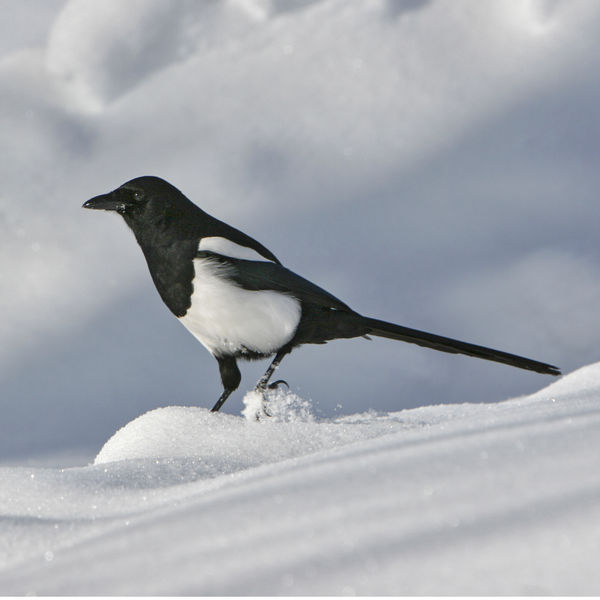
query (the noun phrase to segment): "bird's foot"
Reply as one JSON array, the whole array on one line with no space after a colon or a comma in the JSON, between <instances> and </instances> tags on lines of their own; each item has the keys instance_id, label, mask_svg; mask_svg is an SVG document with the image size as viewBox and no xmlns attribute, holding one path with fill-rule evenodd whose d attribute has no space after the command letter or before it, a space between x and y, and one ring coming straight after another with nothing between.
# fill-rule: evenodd
<instances>
[{"instance_id":1,"label":"bird's foot","mask_svg":"<svg viewBox=\"0 0 600 600\"><path fill-rule=\"evenodd\" d=\"M267 407L267 405L265 401L263 401L262 406L262 410L256 413L255 419L258 423L266 419L264 418L270 418L273 416L269 411Z\"/></svg>"},{"instance_id":2,"label":"bird's foot","mask_svg":"<svg viewBox=\"0 0 600 600\"><path fill-rule=\"evenodd\" d=\"M276 390L282 385L290 389L288 384L285 380L281 379L271 383L259 385L254 390L262 395L261 410L256 413L255 421L260 421L264 418L273 416L268 407L269 402L267 396L269 391Z\"/></svg>"},{"instance_id":3,"label":"bird's foot","mask_svg":"<svg viewBox=\"0 0 600 600\"><path fill-rule=\"evenodd\" d=\"M254 418L255 421L258 422L264 421L266 418L270 418L274 415L268 410L268 402L262 390L255 390L261 392L262 396L262 399L260 403L260 407L255 409Z\"/></svg>"}]
</instances>

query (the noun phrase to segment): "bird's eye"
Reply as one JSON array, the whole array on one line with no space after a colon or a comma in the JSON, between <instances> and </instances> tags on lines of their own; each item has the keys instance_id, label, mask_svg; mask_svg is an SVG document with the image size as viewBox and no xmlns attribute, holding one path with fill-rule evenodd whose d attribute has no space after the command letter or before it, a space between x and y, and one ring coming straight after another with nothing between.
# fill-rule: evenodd
<instances>
[{"instance_id":1,"label":"bird's eye","mask_svg":"<svg viewBox=\"0 0 600 600\"><path fill-rule=\"evenodd\" d=\"M139 190L137 190L133 192L133 198L136 202L140 202L143 200L144 196L143 192Z\"/></svg>"}]
</instances>

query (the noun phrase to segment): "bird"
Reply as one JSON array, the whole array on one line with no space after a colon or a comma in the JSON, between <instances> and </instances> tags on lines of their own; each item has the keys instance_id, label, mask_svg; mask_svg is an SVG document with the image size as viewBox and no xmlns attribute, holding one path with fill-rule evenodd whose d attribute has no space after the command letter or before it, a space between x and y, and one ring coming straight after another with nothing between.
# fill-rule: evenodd
<instances>
[{"instance_id":1,"label":"bird","mask_svg":"<svg viewBox=\"0 0 600 600\"><path fill-rule=\"evenodd\" d=\"M494 349L430 333L361 315L329 292L285 267L274 254L254 238L205 212L168 181L156 176L141 176L126 182L111 192L94 197L84 203L82 208L113 211L121 215L133 233L144 255L151 277L160 296L168 308L217 361L223 390L211 410L216 413L240 384L241 376L237 361L273 358L254 389L262 394L265 408L267 391L285 383L283 379L270 384L271 377L285 356L302 344L323 344L334 339L372 336L397 340L448 353L462 354L552 376L561 375L560 369L552 365Z\"/></svg>"}]
</instances>

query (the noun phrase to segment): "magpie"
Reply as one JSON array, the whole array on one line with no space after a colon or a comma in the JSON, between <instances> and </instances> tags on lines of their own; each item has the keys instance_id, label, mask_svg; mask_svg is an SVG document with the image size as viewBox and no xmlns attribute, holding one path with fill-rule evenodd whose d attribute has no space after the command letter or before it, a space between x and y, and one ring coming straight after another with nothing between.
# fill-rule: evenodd
<instances>
[{"instance_id":1,"label":"magpie","mask_svg":"<svg viewBox=\"0 0 600 600\"><path fill-rule=\"evenodd\" d=\"M153 281L162 300L183 325L203 344L218 362L223 391L211 411L218 411L242 380L237 361L274 357L267 370L257 383L256 390L263 393L285 381L269 383L272 375L286 355L301 344L322 344L333 339L375 336L407 342L449 353L463 354L549 375L560 376L560 369L552 365L493 349L362 316L332 294L283 266L273 253L250 236L203 211L174 186L159 177L143 176L129 181L109 193L92 198L83 204L84 208L117 211L133 232L146 260Z\"/></svg>"}]
</instances>

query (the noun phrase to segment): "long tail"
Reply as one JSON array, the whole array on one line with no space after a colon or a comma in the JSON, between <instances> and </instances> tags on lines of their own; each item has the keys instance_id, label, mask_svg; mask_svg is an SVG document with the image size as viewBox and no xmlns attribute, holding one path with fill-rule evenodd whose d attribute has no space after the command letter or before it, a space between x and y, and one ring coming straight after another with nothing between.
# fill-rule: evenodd
<instances>
[{"instance_id":1,"label":"long tail","mask_svg":"<svg viewBox=\"0 0 600 600\"><path fill-rule=\"evenodd\" d=\"M381 337L403 341L449 353L462 354L505 364L539 373L557 376L561 374L560 369L555 366L501 351L461 341L429 333L366 317L362 317L361 324L368 328L367 333Z\"/></svg>"}]
</instances>

